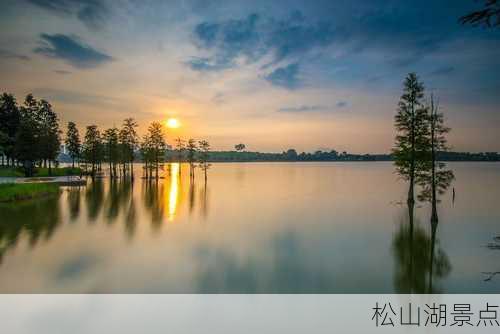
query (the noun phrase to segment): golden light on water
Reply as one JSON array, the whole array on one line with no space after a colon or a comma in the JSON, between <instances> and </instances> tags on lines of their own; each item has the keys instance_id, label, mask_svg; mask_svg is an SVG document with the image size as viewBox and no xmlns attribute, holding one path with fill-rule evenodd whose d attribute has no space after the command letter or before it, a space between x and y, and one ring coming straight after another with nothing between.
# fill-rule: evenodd
<instances>
[{"instance_id":1,"label":"golden light on water","mask_svg":"<svg viewBox=\"0 0 500 334\"><path fill-rule=\"evenodd\" d=\"M177 207L179 194L179 173L180 163L172 163L170 167L171 167L171 179L169 192L168 203L168 220L172 222L175 217Z\"/></svg>"},{"instance_id":2,"label":"golden light on water","mask_svg":"<svg viewBox=\"0 0 500 334\"><path fill-rule=\"evenodd\" d=\"M169 118L165 123L167 127L172 129L179 128L181 124L180 123L178 119L174 118Z\"/></svg>"}]
</instances>

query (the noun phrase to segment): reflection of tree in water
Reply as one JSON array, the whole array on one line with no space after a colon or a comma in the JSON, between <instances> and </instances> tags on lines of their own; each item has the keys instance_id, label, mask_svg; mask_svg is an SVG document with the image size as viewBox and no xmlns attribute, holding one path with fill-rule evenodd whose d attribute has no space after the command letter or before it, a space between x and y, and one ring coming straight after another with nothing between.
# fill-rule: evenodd
<instances>
[{"instance_id":1,"label":"reflection of tree in water","mask_svg":"<svg viewBox=\"0 0 500 334\"><path fill-rule=\"evenodd\" d=\"M271 242L268 254L272 259L272 263L267 263L258 258L241 260L229 251L208 246L200 247L195 254L203 268L198 276L197 287L199 293L334 293L336 287L334 277L325 267L311 268L310 262L304 256L297 237L294 232L289 231L274 238Z\"/></svg>"},{"instance_id":2,"label":"reflection of tree in water","mask_svg":"<svg viewBox=\"0 0 500 334\"><path fill-rule=\"evenodd\" d=\"M96 220L101 210L104 209L105 220L109 225L117 219L121 212L123 212L124 220L124 227L128 236L132 237L134 232L137 218L136 215L135 203L133 197L133 181L129 179L114 179L110 180L108 190L105 192L104 184L102 180L97 179L88 184L85 193L85 200L87 204L88 217L90 221Z\"/></svg>"},{"instance_id":3,"label":"reflection of tree in water","mask_svg":"<svg viewBox=\"0 0 500 334\"><path fill-rule=\"evenodd\" d=\"M69 206L70 220L73 221L77 219L80 213L81 203L80 205L81 197L81 190L79 186L77 187L70 187L68 190L68 202Z\"/></svg>"},{"instance_id":4,"label":"reflection of tree in water","mask_svg":"<svg viewBox=\"0 0 500 334\"><path fill-rule=\"evenodd\" d=\"M160 228L163 220L165 210L164 206L164 202L162 197L163 191L163 183L160 183L154 180L145 180L143 183L143 194L144 204L146 208L150 210L152 218L152 225L156 230Z\"/></svg>"},{"instance_id":5,"label":"reflection of tree in water","mask_svg":"<svg viewBox=\"0 0 500 334\"><path fill-rule=\"evenodd\" d=\"M103 181L99 179L95 179L86 186L85 198L87 209L87 215L90 222L94 222L97 218L102 207L103 202L104 198L104 188Z\"/></svg>"},{"instance_id":6,"label":"reflection of tree in water","mask_svg":"<svg viewBox=\"0 0 500 334\"><path fill-rule=\"evenodd\" d=\"M200 208L201 212L201 216L205 219L207 218L208 214L208 207L209 209L208 202L208 196L209 190L206 183L205 183L203 188L200 191L200 198L201 206Z\"/></svg>"},{"instance_id":7,"label":"reflection of tree in water","mask_svg":"<svg viewBox=\"0 0 500 334\"><path fill-rule=\"evenodd\" d=\"M430 236L420 225L418 221L411 222L413 214L411 210L408 216L405 215L401 222L399 229L393 239L392 249L396 263L396 270L394 282L396 292L401 293L435 293L439 292L435 285L436 281L447 276L451 270L451 266L448 258L443 249L440 248L436 239L437 224L432 224Z\"/></svg>"},{"instance_id":8,"label":"reflection of tree in water","mask_svg":"<svg viewBox=\"0 0 500 334\"><path fill-rule=\"evenodd\" d=\"M35 247L41 239L48 241L53 235L60 223L59 199L58 196L52 196L48 198L10 204L2 204L1 209L2 218L0 221L0 263L6 251L11 248L16 246L20 237L27 237L30 246Z\"/></svg>"}]
</instances>

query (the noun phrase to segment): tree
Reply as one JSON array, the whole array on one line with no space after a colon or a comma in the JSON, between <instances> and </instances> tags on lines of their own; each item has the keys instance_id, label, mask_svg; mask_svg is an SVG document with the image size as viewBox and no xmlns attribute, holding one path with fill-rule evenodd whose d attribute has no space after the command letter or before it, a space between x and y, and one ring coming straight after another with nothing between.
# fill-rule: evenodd
<instances>
[{"instance_id":1,"label":"tree","mask_svg":"<svg viewBox=\"0 0 500 334\"><path fill-rule=\"evenodd\" d=\"M104 131L103 136L103 144L105 152L106 159L108 160L110 174L111 178L116 177L116 166L119 161L120 156L119 145L119 133L117 128L113 127Z\"/></svg>"},{"instance_id":2,"label":"tree","mask_svg":"<svg viewBox=\"0 0 500 334\"><path fill-rule=\"evenodd\" d=\"M459 21L462 24L470 24L473 26L484 26L489 28L492 27L500 27L500 2L497 0L482 0L483 4L484 2L483 8L473 12L460 18Z\"/></svg>"},{"instance_id":3,"label":"tree","mask_svg":"<svg viewBox=\"0 0 500 334\"><path fill-rule=\"evenodd\" d=\"M136 130L138 125L133 118L128 118L124 120L121 130L119 134L119 139L121 150L122 162L124 167L128 162L130 169L132 179L133 177L133 164L135 156L135 152L138 147L138 136ZM124 175L125 173L125 167L124 169Z\"/></svg>"},{"instance_id":4,"label":"tree","mask_svg":"<svg viewBox=\"0 0 500 334\"><path fill-rule=\"evenodd\" d=\"M166 147L166 143L164 139L162 125L158 122L152 122L148 129L148 137L147 135L148 143L148 147L150 151L151 158L155 171L156 178L158 179L158 171L160 162L163 162Z\"/></svg>"},{"instance_id":5,"label":"tree","mask_svg":"<svg viewBox=\"0 0 500 334\"><path fill-rule=\"evenodd\" d=\"M21 119L20 111L15 98L12 94L4 93L0 96L0 131L3 135L0 145L2 146L2 153L6 156L7 160L7 166L14 158L14 151L16 134L18 131L20 125ZM2 158L2 166L3 164L3 156Z\"/></svg>"},{"instance_id":6,"label":"tree","mask_svg":"<svg viewBox=\"0 0 500 334\"><path fill-rule=\"evenodd\" d=\"M295 149L288 149L286 153L285 152L286 159L290 161L294 161L297 160L298 155ZM319 153L321 153L320 151Z\"/></svg>"},{"instance_id":7,"label":"tree","mask_svg":"<svg viewBox=\"0 0 500 334\"><path fill-rule=\"evenodd\" d=\"M428 201L432 203L431 223L436 224L438 221L437 209L438 195L442 195L450 185L455 176L451 170L447 170L444 162L437 161L437 153L449 150L448 149L446 135L451 130L444 125L444 119L443 114L439 112L439 104L434 102L434 96L431 94L430 106L427 107L428 115L429 139L428 156L426 167L418 177L417 183L423 188L418 198L423 201Z\"/></svg>"},{"instance_id":8,"label":"tree","mask_svg":"<svg viewBox=\"0 0 500 334\"><path fill-rule=\"evenodd\" d=\"M22 162L24 170L25 176L33 176L34 163L40 158L40 149L39 145L40 139L40 131L39 127L40 123L37 116L38 110L38 102L31 94L27 94L23 105L20 109L20 123L19 128L16 134L15 141L14 153L17 160Z\"/></svg>"},{"instance_id":9,"label":"tree","mask_svg":"<svg viewBox=\"0 0 500 334\"><path fill-rule=\"evenodd\" d=\"M428 145L427 111L423 104L424 88L423 84L419 81L415 73L410 73L406 78L404 82L404 92L398 104L398 111L395 117L395 126L397 133L395 145L393 152L395 165L398 172L403 178L409 181L408 197L407 201L409 205L414 205L414 188L415 182L419 174L425 166L425 156Z\"/></svg>"},{"instance_id":10,"label":"tree","mask_svg":"<svg viewBox=\"0 0 500 334\"><path fill-rule=\"evenodd\" d=\"M80 158L81 148L81 144L78 130L75 123L73 122L68 122L68 123L65 142L69 155L72 159L72 168L74 168L74 164L75 160Z\"/></svg>"},{"instance_id":11,"label":"tree","mask_svg":"<svg viewBox=\"0 0 500 334\"><path fill-rule=\"evenodd\" d=\"M39 135L40 157L44 163L45 167L48 161L49 175L51 175L51 162L56 160L60 149L60 133L57 114L53 110L51 104L45 100L42 100L37 103L36 117L39 124L38 128L40 132Z\"/></svg>"},{"instance_id":12,"label":"tree","mask_svg":"<svg viewBox=\"0 0 500 334\"><path fill-rule=\"evenodd\" d=\"M185 149L185 141L179 137L175 140L175 146L177 153L177 159L179 163L182 161L182 156ZM180 167L179 170L180 172Z\"/></svg>"},{"instance_id":13,"label":"tree","mask_svg":"<svg viewBox=\"0 0 500 334\"><path fill-rule=\"evenodd\" d=\"M195 168L194 164L196 160L197 145L194 139L190 138L188 141L186 149L187 149L187 159L189 163L190 167L190 178L194 180L194 168Z\"/></svg>"},{"instance_id":14,"label":"tree","mask_svg":"<svg viewBox=\"0 0 500 334\"><path fill-rule=\"evenodd\" d=\"M210 146L209 142L205 140L202 140L198 142L199 152L200 152L199 157L199 164L200 168L204 171L204 174L205 186L207 182L207 171L210 167L211 166L208 162L209 154L210 150Z\"/></svg>"},{"instance_id":15,"label":"tree","mask_svg":"<svg viewBox=\"0 0 500 334\"><path fill-rule=\"evenodd\" d=\"M87 126L83 146L83 156L86 162L91 164L92 177L94 176L97 169L101 161L102 155L102 147L101 136L97 126L95 125Z\"/></svg>"},{"instance_id":16,"label":"tree","mask_svg":"<svg viewBox=\"0 0 500 334\"><path fill-rule=\"evenodd\" d=\"M241 152L239 151L243 151L246 147L245 144L241 143L239 144L238 144L234 146L236 151Z\"/></svg>"}]
</instances>

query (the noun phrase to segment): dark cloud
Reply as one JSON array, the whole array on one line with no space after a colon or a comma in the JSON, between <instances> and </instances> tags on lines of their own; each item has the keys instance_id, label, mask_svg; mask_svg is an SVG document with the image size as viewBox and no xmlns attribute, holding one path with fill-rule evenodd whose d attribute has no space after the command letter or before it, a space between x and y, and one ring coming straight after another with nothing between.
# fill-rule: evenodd
<instances>
[{"instance_id":1,"label":"dark cloud","mask_svg":"<svg viewBox=\"0 0 500 334\"><path fill-rule=\"evenodd\" d=\"M444 66L436 69L429 74L433 75L440 76L448 75L454 72L455 70L456 69L452 66Z\"/></svg>"},{"instance_id":2,"label":"dark cloud","mask_svg":"<svg viewBox=\"0 0 500 334\"><path fill-rule=\"evenodd\" d=\"M30 57L18 53L3 49L0 49L0 58L7 59L12 59L26 61L30 60Z\"/></svg>"},{"instance_id":3,"label":"dark cloud","mask_svg":"<svg viewBox=\"0 0 500 334\"><path fill-rule=\"evenodd\" d=\"M73 66L82 69L93 68L112 61L113 57L96 50L89 46L82 43L78 37L59 34L52 35L46 34L40 34L41 46L34 49L35 53L41 54L49 57L61 59Z\"/></svg>"},{"instance_id":4,"label":"dark cloud","mask_svg":"<svg viewBox=\"0 0 500 334\"><path fill-rule=\"evenodd\" d=\"M39 7L58 15L69 16L75 16L89 28L95 30L103 28L110 15L110 10L103 1L99 0L27 0L31 3Z\"/></svg>"},{"instance_id":5,"label":"dark cloud","mask_svg":"<svg viewBox=\"0 0 500 334\"><path fill-rule=\"evenodd\" d=\"M195 44L201 49L213 52L210 57L198 58L187 63L192 69L201 71L212 70L220 70L232 67L236 64L236 60L241 58L248 63L254 62L266 55L272 55L272 64L288 59L296 60L316 47L324 47L333 41L334 33L333 26L328 23L311 24L306 21L300 12L293 12L288 19L280 20L272 18L264 19L256 14L251 14L240 20L229 20L216 23L204 22L197 25L194 30Z\"/></svg>"},{"instance_id":6,"label":"dark cloud","mask_svg":"<svg viewBox=\"0 0 500 334\"><path fill-rule=\"evenodd\" d=\"M212 57L199 58L195 58L187 63L193 70L202 71L209 71L220 70L232 67L235 61L238 57L243 56L247 62L254 61L264 54L265 52L259 44L262 37L257 29L257 24L259 20L259 15L253 14L242 20L231 20L220 23L214 23L204 22L197 25L194 30L195 42L198 48L213 51Z\"/></svg>"},{"instance_id":7,"label":"dark cloud","mask_svg":"<svg viewBox=\"0 0 500 334\"><path fill-rule=\"evenodd\" d=\"M348 106L348 103L345 101L338 101L335 106L338 108L344 108Z\"/></svg>"},{"instance_id":8,"label":"dark cloud","mask_svg":"<svg viewBox=\"0 0 500 334\"><path fill-rule=\"evenodd\" d=\"M303 106L295 107L284 107L277 110L280 112L289 112L293 113L310 112L323 111L328 109L327 107L320 105L301 105Z\"/></svg>"},{"instance_id":9,"label":"dark cloud","mask_svg":"<svg viewBox=\"0 0 500 334\"><path fill-rule=\"evenodd\" d=\"M266 80L274 85L293 90L294 89L299 88L301 84L300 80L298 76L299 72L299 66L296 62L288 65L284 67L279 67L269 74L265 76Z\"/></svg>"}]
</instances>

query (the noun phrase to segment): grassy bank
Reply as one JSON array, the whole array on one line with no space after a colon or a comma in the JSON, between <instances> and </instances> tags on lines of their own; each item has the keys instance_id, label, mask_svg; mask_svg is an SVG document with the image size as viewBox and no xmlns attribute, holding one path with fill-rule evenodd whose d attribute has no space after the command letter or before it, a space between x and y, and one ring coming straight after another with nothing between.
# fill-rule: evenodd
<instances>
[{"instance_id":1,"label":"grassy bank","mask_svg":"<svg viewBox=\"0 0 500 334\"><path fill-rule=\"evenodd\" d=\"M59 187L57 184L37 183L24 184L20 183L9 183L5 184L0 184L0 202L8 202L18 200L35 198L36 197L46 196L52 194L57 194L59 191Z\"/></svg>"},{"instance_id":2,"label":"grassy bank","mask_svg":"<svg viewBox=\"0 0 500 334\"><path fill-rule=\"evenodd\" d=\"M60 168L52 168L52 176L61 176L76 175L80 175L82 171L81 168L75 167L76 168L66 167ZM19 167L0 167L0 177L23 177L24 175L23 169ZM48 168L35 168L34 177L45 177L49 176L49 172Z\"/></svg>"}]
</instances>

